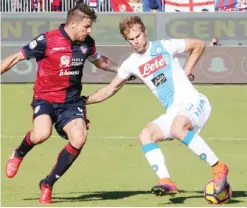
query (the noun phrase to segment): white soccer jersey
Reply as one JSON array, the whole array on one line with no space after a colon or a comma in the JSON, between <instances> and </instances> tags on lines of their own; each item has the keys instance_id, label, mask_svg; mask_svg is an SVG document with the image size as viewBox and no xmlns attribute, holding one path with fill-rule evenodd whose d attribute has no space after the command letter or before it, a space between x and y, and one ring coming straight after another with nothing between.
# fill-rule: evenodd
<instances>
[{"instance_id":1,"label":"white soccer jersey","mask_svg":"<svg viewBox=\"0 0 247 208\"><path fill-rule=\"evenodd\" d=\"M178 58L173 56L177 53L183 53L185 48L185 41L182 39L171 39L169 40L163 40L159 41L149 42L149 47L147 51L143 54L134 53L128 58L123 62L118 71L118 75L122 78L126 80L129 76L134 75L140 78L147 86L159 99L165 109L167 109L172 106L183 102L191 100L199 94L198 92L191 83L179 63Z\"/></svg>"}]
</instances>

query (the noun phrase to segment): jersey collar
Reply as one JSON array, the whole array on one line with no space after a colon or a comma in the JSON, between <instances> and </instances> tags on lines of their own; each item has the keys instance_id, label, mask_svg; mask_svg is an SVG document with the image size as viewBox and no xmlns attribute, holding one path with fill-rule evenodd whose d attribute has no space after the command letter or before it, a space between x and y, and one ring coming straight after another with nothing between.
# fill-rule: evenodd
<instances>
[{"instance_id":1,"label":"jersey collar","mask_svg":"<svg viewBox=\"0 0 247 208\"><path fill-rule=\"evenodd\" d=\"M59 30L64 37L72 42L71 38L69 36L65 30L64 29L65 24L61 24L59 28Z\"/></svg>"},{"instance_id":2,"label":"jersey collar","mask_svg":"<svg viewBox=\"0 0 247 208\"><path fill-rule=\"evenodd\" d=\"M63 36L67 39L71 41L72 44L76 44L77 45L82 43L85 41L79 42L81 41L72 41L70 37L66 31L64 29L65 24L61 24L59 27L59 30Z\"/></svg>"}]
</instances>

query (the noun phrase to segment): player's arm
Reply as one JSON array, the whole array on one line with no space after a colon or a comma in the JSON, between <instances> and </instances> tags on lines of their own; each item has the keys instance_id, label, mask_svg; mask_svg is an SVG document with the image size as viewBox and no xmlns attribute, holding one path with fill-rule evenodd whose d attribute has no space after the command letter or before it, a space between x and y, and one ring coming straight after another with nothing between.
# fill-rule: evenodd
<instances>
[{"instance_id":1,"label":"player's arm","mask_svg":"<svg viewBox=\"0 0 247 208\"><path fill-rule=\"evenodd\" d=\"M103 101L111 97L117 92L121 89L121 87L125 84L127 80L122 78L118 75L117 74L110 84L101 89L97 91L91 95L87 97L86 102L87 105L90 104L98 103Z\"/></svg>"},{"instance_id":2,"label":"player's arm","mask_svg":"<svg viewBox=\"0 0 247 208\"><path fill-rule=\"evenodd\" d=\"M88 56L88 60L98 68L109 72L118 73L119 65L113 61L111 60L107 57L102 55L96 51L96 46L94 41L94 39L92 44L93 46L90 55ZM129 77L128 80L131 81L136 79L136 77L132 75L132 76Z\"/></svg>"},{"instance_id":3,"label":"player's arm","mask_svg":"<svg viewBox=\"0 0 247 208\"><path fill-rule=\"evenodd\" d=\"M184 39L185 44L184 53L189 52L190 54L186 64L184 68L185 73L189 76L191 75L194 68L194 67L202 55L205 48L205 43L202 41L198 39Z\"/></svg>"},{"instance_id":4,"label":"player's arm","mask_svg":"<svg viewBox=\"0 0 247 208\"><path fill-rule=\"evenodd\" d=\"M118 65L114 62L109 59L108 57L100 55L96 53L95 56L96 57L91 56L88 58L92 64L94 64L96 67L101 69L105 71L116 73L118 73L119 65ZM128 81L131 81L136 79L136 76L132 75L128 78Z\"/></svg>"},{"instance_id":5,"label":"player's arm","mask_svg":"<svg viewBox=\"0 0 247 208\"><path fill-rule=\"evenodd\" d=\"M165 48L167 48L171 54L184 53L190 52L190 55L184 68L184 70L187 75L191 81L194 79L194 75L192 73L194 67L197 62L201 56L203 52L205 47L205 43L202 41L198 39L171 39L163 42Z\"/></svg>"},{"instance_id":6,"label":"player's arm","mask_svg":"<svg viewBox=\"0 0 247 208\"><path fill-rule=\"evenodd\" d=\"M25 59L29 59L34 58L40 59L44 57L45 56L46 44L46 38L44 34L41 34L34 39L28 44L23 47L21 51L15 54L8 56L1 64L1 74L2 74L10 69L16 64L21 61Z\"/></svg>"},{"instance_id":7,"label":"player's arm","mask_svg":"<svg viewBox=\"0 0 247 208\"><path fill-rule=\"evenodd\" d=\"M119 65L118 65L114 62L109 59L108 57L101 55L100 56L97 60L96 60L92 62L96 67L101 69L105 71L114 72L112 73L117 73L117 72Z\"/></svg>"},{"instance_id":8,"label":"player's arm","mask_svg":"<svg viewBox=\"0 0 247 208\"><path fill-rule=\"evenodd\" d=\"M110 72L117 73L117 72L119 65L114 62L107 57L97 52L95 41L92 38L92 48L88 57L88 60L98 68L103 70L106 71Z\"/></svg>"},{"instance_id":9,"label":"player's arm","mask_svg":"<svg viewBox=\"0 0 247 208\"><path fill-rule=\"evenodd\" d=\"M129 64L125 64L127 63L125 61L119 68L118 73L115 77L110 84L99 90L93 94L87 97L86 104L91 104L100 102L105 100L111 97L112 96L121 89L121 88L127 81L133 75L131 71L129 71Z\"/></svg>"},{"instance_id":10,"label":"player's arm","mask_svg":"<svg viewBox=\"0 0 247 208\"><path fill-rule=\"evenodd\" d=\"M9 56L2 61L0 67L1 74L5 73L6 72L11 69L14 65L21 61L25 59L25 58L22 52L21 51L19 52Z\"/></svg>"}]
</instances>

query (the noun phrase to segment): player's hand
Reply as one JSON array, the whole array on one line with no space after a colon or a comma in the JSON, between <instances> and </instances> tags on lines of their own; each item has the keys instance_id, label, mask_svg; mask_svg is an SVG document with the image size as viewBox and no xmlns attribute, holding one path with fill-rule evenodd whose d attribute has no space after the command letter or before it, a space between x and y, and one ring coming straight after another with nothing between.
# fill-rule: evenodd
<instances>
[{"instance_id":1,"label":"player's hand","mask_svg":"<svg viewBox=\"0 0 247 208\"><path fill-rule=\"evenodd\" d=\"M101 56L100 61L100 68L104 70L110 69L113 64L111 60L108 58L104 56Z\"/></svg>"},{"instance_id":2,"label":"player's hand","mask_svg":"<svg viewBox=\"0 0 247 208\"><path fill-rule=\"evenodd\" d=\"M128 79L128 81L131 81L137 79L137 77L133 75L131 75Z\"/></svg>"},{"instance_id":3,"label":"player's hand","mask_svg":"<svg viewBox=\"0 0 247 208\"><path fill-rule=\"evenodd\" d=\"M190 81L194 81L195 77L192 73L188 75L188 77Z\"/></svg>"}]
</instances>

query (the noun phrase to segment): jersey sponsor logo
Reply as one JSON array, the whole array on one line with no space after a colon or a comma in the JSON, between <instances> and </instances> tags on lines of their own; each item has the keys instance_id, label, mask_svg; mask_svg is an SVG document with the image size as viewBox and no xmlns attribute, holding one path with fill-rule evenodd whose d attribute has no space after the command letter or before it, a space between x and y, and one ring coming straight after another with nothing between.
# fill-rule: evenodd
<instances>
[{"instance_id":1,"label":"jersey sponsor logo","mask_svg":"<svg viewBox=\"0 0 247 208\"><path fill-rule=\"evenodd\" d=\"M64 55L65 56L61 56L60 61L60 65L61 69L63 67L69 67L70 63L70 56Z\"/></svg>"},{"instance_id":2,"label":"jersey sponsor logo","mask_svg":"<svg viewBox=\"0 0 247 208\"><path fill-rule=\"evenodd\" d=\"M72 58L72 66L78 66L83 65L84 61L84 59L82 58Z\"/></svg>"},{"instance_id":3,"label":"jersey sponsor logo","mask_svg":"<svg viewBox=\"0 0 247 208\"><path fill-rule=\"evenodd\" d=\"M29 47L30 49L34 49L37 45L37 41L35 40L34 40L29 43Z\"/></svg>"},{"instance_id":4,"label":"jersey sponsor logo","mask_svg":"<svg viewBox=\"0 0 247 208\"><path fill-rule=\"evenodd\" d=\"M83 62L72 62L72 66L79 66L83 65Z\"/></svg>"},{"instance_id":5,"label":"jersey sponsor logo","mask_svg":"<svg viewBox=\"0 0 247 208\"><path fill-rule=\"evenodd\" d=\"M59 76L68 76L79 75L80 71L79 70L75 71L61 70L59 74Z\"/></svg>"},{"instance_id":6,"label":"jersey sponsor logo","mask_svg":"<svg viewBox=\"0 0 247 208\"><path fill-rule=\"evenodd\" d=\"M67 48L63 47L56 47L51 49L54 51L58 51L65 50Z\"/></svg>"},{"instance_id":7,"label":"jersey sponsor logo","mask_svg":"<svg viewBox=\"0 0 247 208\"><path fill-rule=\"evenodd\" d=\"M158 56L152 59L146 63L140 66L139 69L140 72L143 77L144 78L148 76L162 68L166 66L166 63L162 55Z\"/></svg>"},{"instance_id":8,"label":"jersey sponsor logo","mask_svg":"<svg viewBox=\"0 0 247 208\"><path fill-rule=\"evenodd\" d=\"M151 80L156 87L157 87L163 83L167 81L167 79L163 73L159 74L159 75L155 77Z\"/></svg>"}]
</instances>

